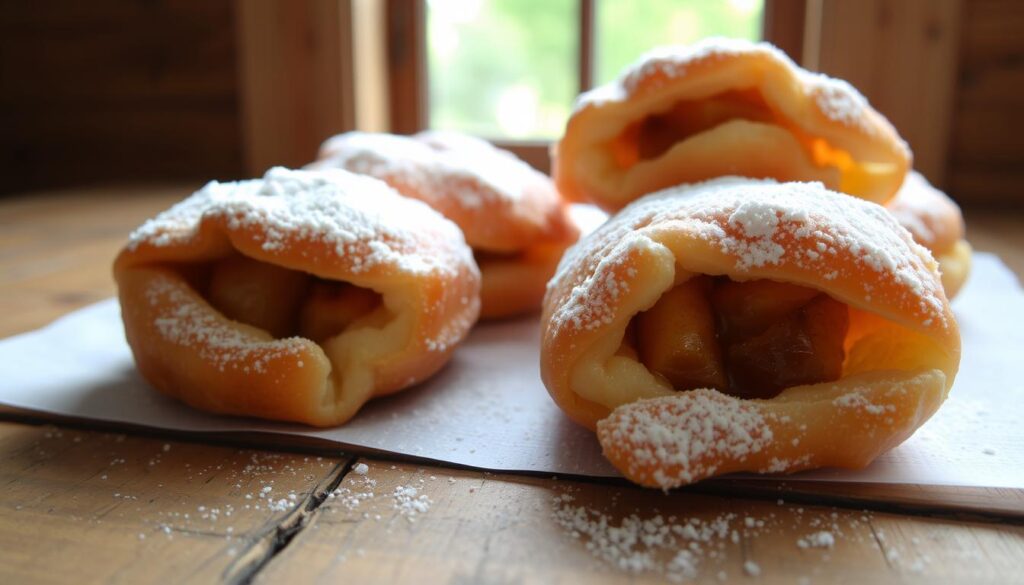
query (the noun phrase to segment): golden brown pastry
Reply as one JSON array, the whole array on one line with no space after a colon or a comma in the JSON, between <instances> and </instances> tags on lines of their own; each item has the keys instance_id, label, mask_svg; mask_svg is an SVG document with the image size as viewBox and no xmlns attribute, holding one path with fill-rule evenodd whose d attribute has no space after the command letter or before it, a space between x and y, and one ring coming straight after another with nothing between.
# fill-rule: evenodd
<instances>
[{"instance_id":1,"label":"golden brown pastry","mask_svg":"<svg viewBox=\"0 0 1024 585\"><path fill-rule=\"evenodd\" d=\"M730 175L793 181L821 181L829 188L883 204L894 195L910 165L910 152L893 127L848 83L802 70L772 45L725 39L709 39L693 45L658 48L624 71L618 80L581 95L554 152L553 173L558 189L570 199L590 200L609 210L617 210L642 195L670 186Z\"/></svg>"},{"instance_id":2,"label":"golden brown pastry","mask_svg":"<svg viewBox=\"0 0 1024 585\"><path fill-rule=\"evenodd\" d=\"M474 252L482 274L482 318L499 318L538 310L546 284L565 249L578 238L579 231L568 215L567 207L549 178L536 171L511 154L477 138L449 132L423 132L412 137L384 134L352 132L330 138L321 146L320 159L309 168L340 168L382 179L404 195L423 201L459 225Z\"/></svg>"},{"instance_id":3,"label":"golden brown pastry","mask_svg":"<svg viewBox=\"0 0 1024 585\"><path fill-rule=\"evenodd\" d=\"M934 187L919 172L911 171L893 200L888 203L887 207L901 224L911 233L915 241L929 249L938 262L946 295L951 299L956 296L968 276L971 264L972 248L964 237L965 230L963 216L958 205L944 193Z\"/></svg>"},{"instance_id":4,"label":"golden brown pastry","mask_svg":"<svg viewBox=\"0 0 1024 585\"><path fill-rule=\"evenodd\" d=\"M326 426L344 423L370 398L399 391L428 378L445 364L478 317L480 276L459 228L425 205L399 195L381 181L337 170L316 172L275 168L259 180L211 184L135 230L114 265L126 335L141 374L157 389L201 410Z\"/></svg>"},{"instance_id":5,"label":"golden brown pastry","mask_svg":"<svg viewBox=\"0 0 1024 585\"><path fill-rule=\"evenodd\" d=\"M776 183L770 180L724 178L670 189L637 200L567 252L544 301L541 367L543 381L557 404L575 421L596 431L606 456L628 478L643 485L671 488L719 474L741 471L764 473L789 472L825 466L859 468L909 437L943 403L957 371L960 353L959 330L942 288L934 259L879 205L829 191L817 183Z\"/></svg>"}]
</instances>

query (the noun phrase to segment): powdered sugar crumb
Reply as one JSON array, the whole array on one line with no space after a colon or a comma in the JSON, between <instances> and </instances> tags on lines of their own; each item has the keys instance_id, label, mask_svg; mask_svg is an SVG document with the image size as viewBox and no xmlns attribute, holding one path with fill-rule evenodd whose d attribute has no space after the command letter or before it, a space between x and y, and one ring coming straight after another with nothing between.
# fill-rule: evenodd
<instances>
[{"instance_id":1,"label":"powdered sugar crumb","mask_svg":"<svg viewBox=\"0 0 1024 585\"><path fill-rule=\"evenodd\" d=\"M801 538L797 542L797 546L802 549L813 548L825 548L830 549L834 547L835 543L835 537L830 531L818 531Z\"/></svg>"},{"instance_id":2,"label":"powdered sugar crumb","mask_svg":"<svg viewBox=\"0 0 1024 585\"><path fill-rule=\"evenodd\" d=\"M425 513L429 510L432 503L428 496L424 494L419 494L418 488L410 485L398 486L393 491L394 508L404 517L411 522L420 514Z\"/></svg>"},{"instance_id":3,"label":"powdered sugar crumb","mask_svg":"<svg viewBox=\"0 0 1024 585\"><path fill-rule=\"evenodd\" d=\"M353 132L333 136L322 145L317 168L335 167L384 179L400 176L403 181L420 192L439 193L449 191L452 184L462 181L484 184L486 189L458 189L453 191L455 201L465 208L479 208L485 206L489 199L512 201L519 199L532 181L537 182L539 174L525 163L510 153L497 149L488 142L471 136L446 132L430 131L411 137L383 133Z\"/></svg>"},{"instance_id":4,"label":"powdered sugar crumb","mask_svg":"<svg viewBox=\"0 0 1024 585\"><path fill-rule=\"evenodd\" d=\"M619 520L603 512L576 504L574 496L564 493L553 498L553 518L571 538L580 540L590 554L602 562L622 571L633 574L652 573L665 576L670 582L679 583L697 578L704 558L718 559L724 557L726 548L735 545L733 534L739 536L734 524L738 517L732 513L721 514L709 520L697 518L680 518L658 514L648 517L631 514Z\"/></svg>"},{"instance_id":5,"label":"powdered sugar crumb","mask_svg":"<svg viewBox=\"0 0 1024 585\"><path fill-rule=\"evenodd\" d=\"M862 393L856 392L851 392L838 397L833 400L833 404L839 408L854 409L875 415L881 415L887 412L895 412L895 406L891 404L881 405L877 405L870 402Z\"/></svg>"}]
</instances>

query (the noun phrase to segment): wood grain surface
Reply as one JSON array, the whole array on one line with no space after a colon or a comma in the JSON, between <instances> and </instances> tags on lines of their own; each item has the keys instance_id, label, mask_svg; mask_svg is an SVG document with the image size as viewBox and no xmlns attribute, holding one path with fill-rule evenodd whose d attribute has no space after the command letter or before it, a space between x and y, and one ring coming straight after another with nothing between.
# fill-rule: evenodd
<instances>
[{"instance_id":1,"label":"wood grain surface","mask_svg":"<svg viewBox=\"0 0 1024 585\"><path fill-rule=\"evenodd\" d=\"M0 583L109 582L319 582L492 583L661 582L672 576L693 582L833 583L1020 583L1024 549L1024 525L1014 512L1024 508L1019 491L1000 494L1007 508L976 516L935 509L917 486L842 487L812 490L783 481L755 486L726 481L665 494L620 483L497 474L373 458L358 458L260 437L245 438L254 446L240 447L209 437L167 438L139 429L126 435L77 425L25 424L7 416L0 433ZM188 187L81 191L0 200L0 331L0 337L37 327L64 313L114 293L108 266L131 228L192 190ZM970 237L978 249L997 251L1020 276L1024 270L1024 218L969 215ZM670 546L622 541L632 517L656 533L660 526L679 526ZM808 538L824 530L834 537L832 546L808 546ZM683 526L722 527L726 532L695 537ZM647 569L634 574L613 561L624 557ZM940 497L969 500L975 495L950 490ZM671 563L685 549L685 562Z\"/></svg>"}]
</instances>

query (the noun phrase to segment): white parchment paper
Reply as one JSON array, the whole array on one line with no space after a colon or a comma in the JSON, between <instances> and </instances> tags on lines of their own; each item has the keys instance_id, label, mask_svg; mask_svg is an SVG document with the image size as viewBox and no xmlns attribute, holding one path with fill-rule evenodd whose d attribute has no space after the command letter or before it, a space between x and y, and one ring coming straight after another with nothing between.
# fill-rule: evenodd
<instances>
[{"instance_id":1,"label":"white parchment paper","mask_svg":"<svg viewBox=\"0 0 1024 585\"><path fill-rule=\"evenodd\" d=\"M111 299L72 313L42 329L0 341L0 402L16 407L76 417L178 430L211 432L254 431L312 436L332 441L349 450L370 449L493 470L605 476L618 475L603 458L593 434L569 421L550 399L539 378L538 355L539 326L534 317L517 321L479 326L440 374L424 385L371 403L345 426L327 430L203 414L156 393L137 374L124 338L116 301ZM951 397L936 416L903 445L880 458L863 471L824 470L799 474L792 479L1024 488L1024 293L1013 274L994 256L977 253L972 277L953 305L963 335L963 360Z\"/></svg>"}]
</instances>

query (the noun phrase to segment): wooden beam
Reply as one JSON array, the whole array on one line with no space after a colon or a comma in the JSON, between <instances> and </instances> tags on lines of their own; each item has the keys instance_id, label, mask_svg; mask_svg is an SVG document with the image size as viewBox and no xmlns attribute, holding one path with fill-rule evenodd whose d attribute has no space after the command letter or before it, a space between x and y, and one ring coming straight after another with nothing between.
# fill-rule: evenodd
<instances>
[{"instance_id":1,"label":"wooden beam","mask_svg":"<svg viewBox=\"0 0 1024 585\"><path fill-rule=\"evenodd\" d=\"M815 62L821 72L847 80L864 93L875 107L889 118L915 151L915 166L934 183L942 185L945 179L956 85L961 5L961 0L905 0L898 2L883 0L866 0L855 2L839 0L821 0L820 35Z\"/></svg>"},{"instance_id":2,"label":"wooden beam","mask_svg":"<svg viewBox=\"0 0 1024 585\"><path fill-rule=\"evenodd\" d=\"M424 0L387 0L388 35L388 85L390 89L390 118L391 132L402 134L412 134L424 129L429 125L428 92L428 76L426 62L426 8Z\"/></svg>"},{"instance_id":3,"label":"wooden beam","mask_svg":"<svg viewBox=\"0 0 1024 585\"><path fill-rule=\"evenodd\" d=\"M359 81L354 84L355 126L358 130L373 132L386 132L390 126L389 113L389 90L388 85L386 12L385 5L377 0L352 0L354 79Z\"/></svg>"},{"instance_id":4,"label":"wooden beam","mask_svg":"<svg viewBox=\"0 0 1024 585\"><path fill-rule=\"evenodd\" d=\"M593 79L594 71L596 38L595 5L594 0L579 0L579 10L578 37L579 45L578 49L579 89L581 93L591 89L594 83Z\"/></svg>"},{"instance_id":5,"label":"wooden beam","mask_svg":"<svg viewBox=\"0 0 1024 585\"><path fill-rule=\"evenodd\" d=\"M802 61L807 0L765 0L762 27L762 39L778 47L798 63Z\"/></svg>"},{"instance_id":6,"label":"wooden beam","mask_svg":"<svg viewBox=\"0 0 1024 585\"><path fill-rule=\"evenodd\" d=\"M496 140L492 140L495 146L509 151L539 171L546 174L550 173L551 165L550 153L552 144L550 140L509 140L500 139Z\"/></svg>"},{"instance_id":7,"label":"wooden beam","mask_svg":"<svg viewBox=\"0 0 1024 585\"><path fill-rule=\"evenodd\" d=\"M332 134L354 128L351 10L350 0L249 0L237 3L238 36L243 138L247 171L252 175L259 175L273 165L296 167L313 160L321 141Z\"/></svg>"},{"instance_id":8,"label":"wooden beam","mask_svg":"<svg viewBox=\"0 0 1024 585\"><path fill-rule=\"evenodd\" d=\"M964 3L960 39L958 84L952 134L947 189L961 204L1024 208L1021 186L1024 182L1024 118L1018 114L1024 106L1024 58L1024 3L1017 0L972 0Z\"/></svg>"}]
</instances>

